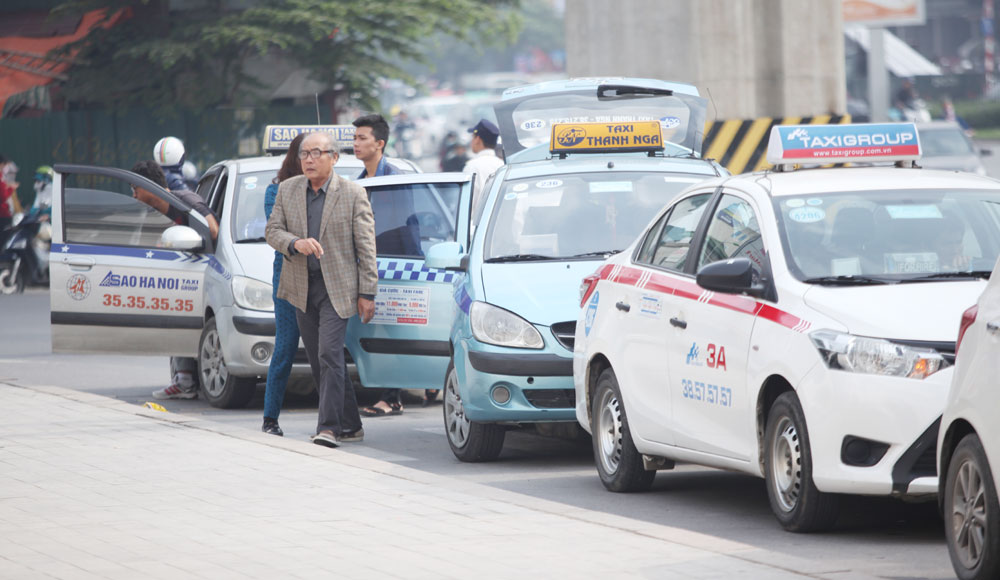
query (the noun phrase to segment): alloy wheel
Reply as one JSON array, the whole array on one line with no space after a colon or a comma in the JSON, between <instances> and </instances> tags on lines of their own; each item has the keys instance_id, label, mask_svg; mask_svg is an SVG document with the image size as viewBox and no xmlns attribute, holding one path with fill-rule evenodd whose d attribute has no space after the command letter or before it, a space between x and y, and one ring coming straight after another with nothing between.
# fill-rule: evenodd
<instances>
[{"instance_id":1,"label":"alloy wheel","mask_svg":"<svg viewBox=\"0 0 1000 580\"><path fill-rule=\"evenodd\" d=\"M464 447L468 441L471 426L469 419L465 416L463 404L458 389L457 372L452 368L447 377L445 388L445 397L444 401L446 426L447 435L454 446L460 448Z\"/></svg>"},{"instance_id":2,"label":"alloy wheel","mask_svg":"<svg viewBox=\"0 0 1000 580\"><path fill-rule=\"evenodd\" d=\"M223 357L220 339L217 329L213 328L207 332L203 341L200 353L201 369L201 383L209 395L213 397L218 397L222 395L228 378L228 371Z\"/></svg>"},{"instance_id":3,"label":"alloy wheel","mask_svg":"<svg viewBox=\"0 0 1000 580\"><path fill-rule=\"evenodd\" d=\"M976 568L984 556L984 549L986 542L987 517L985 484L977 464L967 459L959 466L952 495L952 509L951 520L954 532L954 545L955 551L964 567L968 569Z\"/></svg>"}]
</instances>

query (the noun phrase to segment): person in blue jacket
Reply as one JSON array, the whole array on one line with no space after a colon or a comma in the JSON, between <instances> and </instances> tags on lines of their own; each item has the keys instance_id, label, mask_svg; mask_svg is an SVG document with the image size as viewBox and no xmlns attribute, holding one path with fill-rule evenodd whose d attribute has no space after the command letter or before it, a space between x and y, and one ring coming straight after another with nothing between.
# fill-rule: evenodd
<instances>
[{"instance_id":1,"label":"person in blue jacket","mask_svg":"<svg viewBox=\"0 0 1000 580\"><path fill-rule=\"evenodd\" d=\"M276 250L273 266L273 297L275 321L275 342L267 376L262 432L283 437L283 433L277 421L281 409L287 384L299 342L299 332L296 319L295 307L286 301L277 297L277 291L281 275L283 256ZM299 159L300 146L305 134L300 134L292 140L281 167L276 177L265 191L265 216L269 220L275 204L280 182L303 173Z\"/></svg>"}]
</instances>

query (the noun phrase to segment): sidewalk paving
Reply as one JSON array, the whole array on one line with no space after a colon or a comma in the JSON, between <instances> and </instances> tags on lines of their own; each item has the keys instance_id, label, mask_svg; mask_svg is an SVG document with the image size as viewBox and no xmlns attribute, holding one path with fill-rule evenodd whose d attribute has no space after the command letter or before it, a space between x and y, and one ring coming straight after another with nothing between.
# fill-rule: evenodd
<instances>
[{"instance_id":1,"label":"sidewalk paving","mask_svg":"<svg viewBox=\"0 0 1000 580\"><path fill-rule=\"evenodd\" d=\"M105 397L54 387L25 388L0 383L0 405L5 415L0 427L0 578L119 579L152 578L435 578L487 579L515 577L713 579L867 578L856 571L823 569L821 564L702 534L583 509L445 477L296 440L189 417L157 412Z\"/></svg>"}]
</instances>

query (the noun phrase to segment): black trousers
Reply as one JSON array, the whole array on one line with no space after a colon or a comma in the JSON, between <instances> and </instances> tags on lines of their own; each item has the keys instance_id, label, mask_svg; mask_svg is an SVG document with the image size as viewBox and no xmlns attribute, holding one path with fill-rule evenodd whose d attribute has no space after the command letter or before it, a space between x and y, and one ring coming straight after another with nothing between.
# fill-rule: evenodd
<instances>
[{"instance_id":1,"label":"black trousers","mask_svg":"<svg viewBox=\"0 0 1000 580\"><path fill-rule=\"evenodd\" d=\"M343 356L345 336L348 320L340 317L333 307L321 276L310 275L307 303L307 310L303 312L296 309L296 319L319 395L317 432L328 430L337 435L357 431L362 425L353 385L347 371Z\"/></svg>"}]
</instances>

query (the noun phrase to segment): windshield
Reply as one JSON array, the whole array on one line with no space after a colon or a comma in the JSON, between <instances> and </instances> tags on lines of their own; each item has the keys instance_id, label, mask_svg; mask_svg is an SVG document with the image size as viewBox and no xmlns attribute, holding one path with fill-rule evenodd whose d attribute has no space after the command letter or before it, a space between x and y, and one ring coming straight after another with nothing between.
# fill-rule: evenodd
<instances>
[{"instance_id":1,"label":"windshield","mask_svg":"<svg viewBox=\"0 0 1000 580\"><path fill-rule=\"evenodd\" d=\"M545 95L535 95L504 101L495 106L505 153L510 155L526 148L549 142L553 123L616 122L660 120L664 141L679 144L700 155L706 112L706 100L687 94L623 96L598 100L596 88L582 92L563 92Z\"/></svg>"},{"instance_id":2,"label":"windshield","mask_svg":"<svg viewBox=\"0 0 1000 580\"><path fill-rule=\"evenodd\" d=\"M975 155L973 145L960 128L921 129L919 133L922 157L962 156L967 155Z\"/></svg>"},{"instance_id":3,"label":"windshield","mask_svg":"<svg viewBox=\"0 0 1000 580\"><path fill-rule=\"evenodd\" d=\"M991 270L1000 252L1000 190L891 190L841 193L775 198L774 204L789 270L800 280L822 283L831 278L868 278L877 283L942 278L972 272L987 272Z\"/></svg>"},{"instance_id":4,"label":"windshield","mask_svg":"<svg viewBox=\"0 0 1000 580\"><path fill-rule=\"evenodd\" d=\"M621 251L629 245L662 207L684 188L703 179L695 176L666 173L622 173L565 174L507 181L500 192L491 216L484 257L488 261L527 259L559 259L595 256Z\"/></svg>"}]
</instances>

